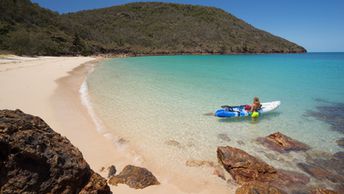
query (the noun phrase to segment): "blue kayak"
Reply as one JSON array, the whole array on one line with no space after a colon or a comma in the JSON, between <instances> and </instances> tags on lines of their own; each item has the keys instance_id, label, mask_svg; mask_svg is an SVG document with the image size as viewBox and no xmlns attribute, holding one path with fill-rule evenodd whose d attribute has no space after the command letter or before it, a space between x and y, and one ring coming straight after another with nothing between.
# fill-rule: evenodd
<instances>
[{"instance_id":1,"label":"blue kayak","mask_svg":"<svg viewBox=\"0 0 344 194\"><path fill-rule=\"evenodd\" d=\"M242 117L249 116L251 113L249 111L245 110L245 105L240 105L238 106L225 106L221 109L220 109L215 112L215 116L220 117ZM278 108L281 103L280 101L275 101L271 102L261 103L262 106L261 109L257 111L260 114L266 113L274 110Z\"/></svg>"}]
</instances>

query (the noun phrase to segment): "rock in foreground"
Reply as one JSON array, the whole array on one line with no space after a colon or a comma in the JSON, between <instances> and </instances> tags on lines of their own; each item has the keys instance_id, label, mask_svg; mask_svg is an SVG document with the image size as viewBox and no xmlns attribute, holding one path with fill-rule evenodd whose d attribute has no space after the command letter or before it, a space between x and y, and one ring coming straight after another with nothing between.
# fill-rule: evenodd
<instances>
[{"instance_id":1,"label":"rock in foreground","mask_svg":"<svg viewBox=\"0 0 344 194\"><path fill-rule=\"evenodd\" d=\"M264 145L265 146L273 150L280 152L280 153L292 151L305 151L311 148L307 145L291 138L279 132L277 132L272 134L271 134L266 137L262 138L258 138L258 141Z\"/></svg>"},{"instance_id":2,"label":"rock in foreground","mask_svg":"<svg viewBox=\"0 0 344 194\"><path fill-rule=\"evenodd\" d=\"M218 152L218 158L220 162L238 184L244 185L240 190L238 189L237 193L282 193L285 191L295 192L299 192L300 188L304 188L308 184L310 180L305 174L292 171L289 171L280 169L276 169L263 161L250 155L242 150L228 146L226 147L218 147L217 154Z\"/></svg>"},{"instance_id":3,"label":"rock in foreground","mask_svg":"<svg viewBox=\"0 0 344 194\"><path fill-rule=\"evenodd\" d=\"M104 194L111 193L105 179L98 174L92 171L84 159L80 151L70 143L68 139L55 132L40 118L26 114L19 110L14 111L8 110L0 110L0 193L93 193Z\"/></svg>"},{"instance_id":4,"label":"rock in foreground","mask_svg":"<svg viewBox=\"0 0 344 194\"><path fill-rule=\"evenodd\" d=\"M115 185L120 184L127 184L129 187L137 189L142 189L151 185L156 185L160 184L158 180L156 178L151 172L144 168L134 166L130 165L127 165L122 171L119 175L114 176L109 180L109 184Z\"/></svg>"},{"instance_id":5,"label":"rock in foreground","mask_svg":"<svg viewBox=\"0 0 344 194\"><path fill-rule=\"evenodd\" d=\"M271 166L239 149L229 146L224 147L218 147L217 151L217 155L219 160L223 165L226 170L230 173L235 181L239 184L243 184L247 182L254 181L260 181L265 182L273 180L277 177L277 171Z\"/></svg>"}]
</instances>

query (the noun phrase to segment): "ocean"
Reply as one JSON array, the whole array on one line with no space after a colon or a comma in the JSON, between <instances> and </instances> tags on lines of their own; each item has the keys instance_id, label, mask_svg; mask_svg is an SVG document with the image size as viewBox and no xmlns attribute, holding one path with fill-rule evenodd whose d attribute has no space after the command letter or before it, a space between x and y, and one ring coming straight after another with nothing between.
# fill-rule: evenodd
<instances>
[{"instance_id":1,"label":"ocean","mask_svg":"<svg viewBox=\"0 0 344 194\"><path fill-rule=\"evenodd\" d=\"M152 163L159 168L168 168L174 171L185 171L187 160L198 160L217 161L216 152L217 146L224 145L234 146L262 159L273 166L285 169L300 171L295 163L305 161L305 153L293 152L282 154L273 151L259 144L256 139L278 131L288 136L311 146L311 152L324 152L333 153L344 150L336 144L336 140L344 136L343 124L344 114L344 53L307 53L301 54L194 55L166 56L151 56L120 58L114 58L101 62L88 77L85 83L84 97L87 105L92 107L93 115L97 119L99 131L108 137L112 137L114 142L117 146L124 143L134 147L144 160ZM222 105L232 105L251 104L254 96L258 96L262 102L281 100L281 106L275 111L261 116L257 121L250 118L218 118L212 115Z\"/></svg>"}]
</instances>

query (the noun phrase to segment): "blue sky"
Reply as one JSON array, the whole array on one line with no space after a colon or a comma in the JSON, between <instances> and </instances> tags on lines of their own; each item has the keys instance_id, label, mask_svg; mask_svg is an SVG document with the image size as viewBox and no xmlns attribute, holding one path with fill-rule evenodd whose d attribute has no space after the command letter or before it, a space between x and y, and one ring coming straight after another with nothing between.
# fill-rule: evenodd
<instances>
[{"instance_id":1,"label":"blue sky","mask_svg":"<svg viewBox=\"0 0 344 194\"><path fill-rule=\"evenodd\" d=\"M256 27L282 37L305 47L310 52L328 52L335 51L337 52L344 51L344 0L167 0L159 0L159 2L168 2L203 5L218 7L223 9L241 19ZM139 1L131 0L31 0L38 3L42 6L53 10L62 13L72 12L81 10L99 8Z\"/></svg>"}]
</instances>

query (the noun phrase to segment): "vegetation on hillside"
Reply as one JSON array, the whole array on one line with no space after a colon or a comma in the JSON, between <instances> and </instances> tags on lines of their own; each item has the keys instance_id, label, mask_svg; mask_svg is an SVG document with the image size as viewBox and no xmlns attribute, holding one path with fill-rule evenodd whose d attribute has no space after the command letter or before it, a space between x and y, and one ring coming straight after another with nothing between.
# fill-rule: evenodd
<instances>
[{"instance_id":1,"label":"vegetation on hillside","mask_svg":"<svg viewBox=\"0 0 344 194\"><path fill-rule=\"evenodd\" d=\"M188 53L219 53L223 54L232 53L274 53L305 52L305 49L291 42L258 29L220 9L210 7L164 3L133 3L101 9L84 11L62 15L40 7L28 0L0 0L0 50L12 51L17 54L36 55L84 55L105 53L114 54L122 53L143 54L165 54Z\"/></svg>"}]
</instances>

